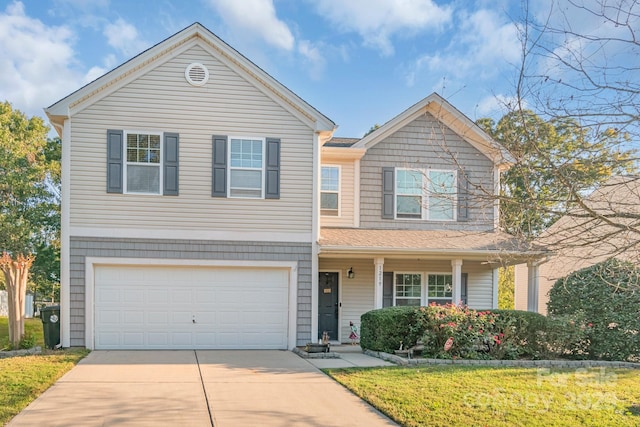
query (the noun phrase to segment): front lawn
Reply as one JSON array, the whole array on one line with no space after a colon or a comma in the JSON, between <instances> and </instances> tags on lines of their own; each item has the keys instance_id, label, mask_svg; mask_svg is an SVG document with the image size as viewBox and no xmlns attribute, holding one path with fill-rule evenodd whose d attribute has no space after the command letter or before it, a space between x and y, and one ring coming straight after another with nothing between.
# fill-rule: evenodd
<instances>
[{"instance_id":1,"label":"front lawn","mask_svg":"<svg viewBox=\"0 0 640 427\"><path fill-rule=\"evenodd\" d=\"M80 360L88 354L88 350L82 349L75 349L71 350L43 350L45 354L22 356L0 359L0 426L4 425L75 365ZM34 340L34 345L44 346L44 341L41 321L39 318L25 320L25 333L27 337L32 336ZM0 316L0 350L9 347L8 330L8 319Z\"/></svg>"},{"instance_id":2,"label":"front lawn","mask_svg":"<svg viewBox=\"0 0 640 427\"><path fill-rule=\"evenodd\" d=\"M40 318L33 318L29 319L25 319L25 338L33 338L33 346L39 346L44 348L44 339L42 322ZM8 317L0 317L0 350L5 350L9 348L8 325Z\"/></svg>"},{"instance_id":3,"label":"front lawn","mask_svg":"<svg viewBox=\"0 0 640 427\"><path fill-rule=\"evenodd\" d=\"M597 426L640 426L640 370L601 368L566 369L460 366L440 365L434 366L325 370L329 375L403 426L510 426L519 425L548 427L574 425Z\"/></svg>"}]
</instances>

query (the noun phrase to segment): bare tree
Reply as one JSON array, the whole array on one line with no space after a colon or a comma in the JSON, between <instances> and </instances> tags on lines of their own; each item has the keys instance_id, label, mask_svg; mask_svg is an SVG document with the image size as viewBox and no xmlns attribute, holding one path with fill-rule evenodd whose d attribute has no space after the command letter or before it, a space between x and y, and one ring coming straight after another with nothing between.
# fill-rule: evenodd
<instances>
[{"instance_id":1,"label":"bare tree","mask_svg":"<svg viewBox=\"0 0 640 427\"><path fill-rule=\"evenodd\" d=\"M605 241L611 256L635 250L640 243L640 197L637 180L632 178L610 181L609 176L625 173L632 174L637 170L637 158L633 149L640 141L640 40L636 37L640 26L640 4L634 1L618 0L553 0L549 2L524 2L523 19L517 23L522 47L522 60L518 67L513 102L508 106L512 126L520 138L519 144L530 146L530 154L536 157L540 172L548 174L557 191L547 194L534 194L539 188L534 182L523 183L531 192L526 195L531 201L523 209L534 210L550 219L532 233L521 233L532 240L559 218L565 216L574 219L563 224L574 238L560 237L554 240L555 231L546 233L537 243L549 244L555 250L570 246L582 247ZM558 146L540 144L541 136L531 119L532 112L542 120L558 128L570 129L573 135L558 142ZM503 203L514 201L513 194L502 192ZM609 197L616 193L625 195L623 199ZM598 186L603 188L599 193L591 194ZM563 150L568 153L572 156L557 155ZM604 190L615 185L613 193ZM605 202L602 194L610 194ZM586 172L593 175L584 180ZM519 161L524 158L515 153Z\"/></svg>"}]
</instances>

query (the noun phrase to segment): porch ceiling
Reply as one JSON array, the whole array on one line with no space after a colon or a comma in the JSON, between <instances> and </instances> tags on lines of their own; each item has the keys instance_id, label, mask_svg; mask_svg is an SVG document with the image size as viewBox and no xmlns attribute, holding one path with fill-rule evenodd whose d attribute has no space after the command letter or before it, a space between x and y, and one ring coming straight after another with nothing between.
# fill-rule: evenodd
<instances>
[{"instance_id":1,"label":"porch ceiling","mask_svg":"<svg viewBox=\"0 0 640 427\"><path fill-rule=\"evenodd\" d=\"M357 257L383 256L390 258L421 256L450 259L456 257L483 260L489 262L498 262L502 264L516 264L545 257L548 253L540 248L535 248L507 233L484 231L462 231L440 230L434 231L361 229L347 228L322 228L319 241L319 253L321 257L343 256L347 255Z\"/></svg>"}]
</instances>

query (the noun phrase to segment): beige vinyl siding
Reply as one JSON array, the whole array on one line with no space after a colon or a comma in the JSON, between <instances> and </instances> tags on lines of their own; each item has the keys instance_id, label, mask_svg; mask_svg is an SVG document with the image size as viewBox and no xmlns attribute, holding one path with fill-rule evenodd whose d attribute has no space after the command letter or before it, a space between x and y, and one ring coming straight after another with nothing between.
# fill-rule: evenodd
<instances>
[{"instance_id":1,"label":"beige vinyl siding","mask_svg":"<svg viewBox=\"0 0 640 427\"><path fill-rule=\"evenodd\" d=\"M475 309L485 309L498 308L493 306L493 269L489 266L480 262L463 262L462 273L468 273L468 307Z\"/></svg>"},{"instance_id":2,"label":"beige vinyl siding","mask_svg":"<svg viewBox=\"0 0 640 427\"><path fill-rule=\"evenodd\" d=\"M306 125L242 77L198 46L194 46L76 114L71 118L71 227L162 229L245 231L264 230L275 232L310 233L312 220L313 148L313 131ZM177 132L180 136L179 161L179 196L116 194L106 194L106 129L141 131ZM281 197L277 200L211 198L212 138L214 134L233 136L281 138ZM203 87L191 87L184 78L184 70L191 62L200 62L210 70L209 82Z\"/></svg>"},{"instance_id":3,"label":"beige vinyl siding","mask_svg":"<svg viewBox=\"0 0 640 427\"><path fill-rule=\"evenodd\" d=\"M528 269L526 264L519 264L514 266L515 283L514 296L514 309L527 311L528 289Z\"/></svg>"},{"instance_id":4,"label":"beige vinyl siding","mask_svg":"<svg viewBox=\"0 0 640 427\"><path fill-rule=\"evenodd\" d=\"M401 228L406 229L437 230L447 229L458 230L494 230L494 202L492 197L486 197L484 193L493 194L493 176L494 166L491 160L448 128L444 128L431 114L425 113L404 127L369 149L361 160L360 203L360 226L364 228L387 229ZM465 221L435 221L408 219L401 220L382 219L382 167L453 170L463 168L469 175L472 184L470 193L472 198L469 211L469 219Z\"/></svg>"},{"instance_id":5,"label":"beige vinyl siding","mask_svg":"<svg viewBox=\"0 0 640 427\"><path fill-rule=\"evenodd\" d=\"M354 191L354 160L338 160L328 159L325 163L323 160L323 166L340 166L340 207L339 216L321 216L321 226L328 227L354 227L354 202L355 198Z\"/></svg>"}]
</instances>

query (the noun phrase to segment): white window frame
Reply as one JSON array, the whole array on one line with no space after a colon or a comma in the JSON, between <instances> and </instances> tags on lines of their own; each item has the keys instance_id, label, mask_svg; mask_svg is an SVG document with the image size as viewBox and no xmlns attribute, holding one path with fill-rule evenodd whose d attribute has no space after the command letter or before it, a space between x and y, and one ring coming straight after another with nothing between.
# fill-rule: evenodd
<instances>
[{"instance_id":1,"label":"white window frame","mask_svg":"<svg viewBox=\"0 0 640 427\"><path fill-rule=\"evenodd\" d=\"M337 204L336 215L322 215L322 210L331 210L329 209L322 209L322 202L320 199L320 211L322 216L331 217L341 217L341 196L342 174L341 165L325 164L321 165L320 188L320 193L328 193L337 195ZM329 190L322 190L322 168L333 168L337 169L338 173L338 187L337 191Z\"/></svg>"},{"instance_id":2,"label":"white window frame","mask_svg":"<svg viewBox=\"0 0 640 427\"><path fill-rule=\"evenodd\" d=\"M228 198L245 199L265 199L265 188L266 170L265 166L266 156L266 138L253 136L236 136L228 136L227 147L227 190ZM232 183L231 174L232 170L257 170L256 168L236 167L232 167L231 156L231 148L233 140L245 140L260 141L262 150L261 178L260 195L259 197L240 196L232 196ZM247 189L251 191L256 189Z\"/></svg>"},{"instance_id":3,"label":"white window frame","mask_svg":"<svg viewBox=\"0 0 640 427\"><path fill-rule=\"evenodd\" d=\"M399 220L407 220L409 221L422 220L442 222L453 222L457 221L457 213L458 195L457 182L458 178L456 170L438 169L395 168L394 185L394 219ZM453 199L453 215L452 219L430 219L430 212L431 192L429 191L430 175L431 172L448 173L452 173L454 178L452 195ZM421 201L420 218L414 217L406 217L398 216L398 196L406 195L398 192L398 171L405 171L418 172L422 178L421 187L422 188Z\"/></svg>"},{"instance_id":4,"label":"white window frame","mask_svg":"<svg viewBox=\"0 0 640 427\"><path fill-rule=\"evenodd\" d=\"M420 220L424 219L425 215L425 208L426 204L425 202L424 181L424 171L420 169L408 168L395 168L394 185L394 198L395 196L394 205L394 215L395 219L404 220ZM416 172L420 174L421 178L420 189L421 187L421 193L419 196L421 200L420 203L420 217L406 217L398 216L398 205L399 207L398 198L400 196L417 196L419 195L406 194L402 194L398 192L398 173L401 171L405 171ZM399 215L403 215L402 213Z\"/></svg>"},{"instance_id":5,"label":"white window frame","mask_svg":"<svg viewBox=\"0 0 640 427\"><path fill-rule=\"evenodd\" d=\"M432 302L436 302L439 304L453 303L453 272L427 272L425 275L425 296L426 306ZM452 287L451 291L452 295L451 298L441 298L437 297L435 298L430 298L429 293L429 276L451 276L451 287Z\"/></svg>"},{"instance_id":6,"label":"white window frame","mask_svg":"<svg viewBox=\"0 0 640 427\"><path fill-rule=\"evenodd\" d=\"M123 157L124 161L123 174L123 194L140 195L150 195L157 196L163 194L163 172L164 152L164 132L145 130L123 130ZM128 162L127 146L128 136L130 134L141 135L139 134L148 135L158 135L160 138L160 160L157 164L159 171L159 184L157 193L129 192L128 187L128 169L129 165L140 165L149 166L151 163ZM151 165L157 165L152 163Z\"/></svg>"},{"instance_id":7,"label":"white window frame","mask_svg":"<svg viewBox=\"0 0 640 427\"><path fill-rule=\"evenodd\" d=\"M424 305L425 297L425 276L424 272L410 271L393 271L393 306L397 306L397 298L406 300L410 299L419 300L419 306ZM412 297L397 297L397 275L420 275L420 298Z\"/></svg>"}]
</instances>

